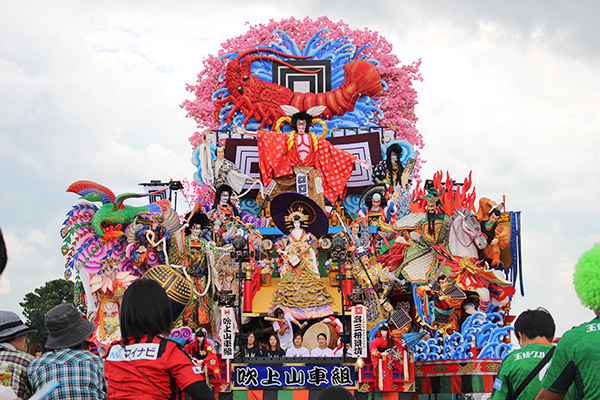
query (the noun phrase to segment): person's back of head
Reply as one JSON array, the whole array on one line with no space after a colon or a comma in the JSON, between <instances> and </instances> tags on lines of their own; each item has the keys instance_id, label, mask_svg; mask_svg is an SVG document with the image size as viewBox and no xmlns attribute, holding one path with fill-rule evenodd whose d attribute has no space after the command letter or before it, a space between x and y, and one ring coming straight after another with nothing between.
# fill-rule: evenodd
<instances>
[{"instance_id":1,"label":"person's back of head","mask_svg":"<svg viewBox=\"0 0 600 400\"><path fill-rule=\"evenodd\" d=\"M528 310L521 313L515 322L514 327L515 333L519 339L523 334L529 339L534 339L538 337L546 338L549 342L553 340L555 332L555 323L550 313L545 309L540 307L534 310Z\"/></svg>"},{"instance_id":2,"label":"person's back of head","mask_svg":"<svg viewBox=\"0 0 600 400\"><path fill-rule=\"evenodd\" d=\"M328 400L332 399L341 400L355 400L355 397L348 390L343 387L335 386L330 386L320 391L314 400Z\"/></svg>"},{"instance_id":3,"label":"person's back of head","mask_svg":"<svg viewBox=\"0 0 600 400\"><path fill-rule=\"evenodd\" d=\"M121 315L120 319L122 336L139 338L145 335L153 335L166 334L170 332L173 320L170 303L166 293L159 283L153 280L142 278L132 283L127 289L124 294L121 309Z\"/></svg>"},{"instance_id":4,"label":"person's back of head","mask_svg":"<svg viewBox=\"0 0 600 400\"><path fill-rule=\"evenodd\" d=\"M3 236L1 229L0 230L0 273L1 275L4 270L7 262L7 252Z\"/></svg>"},{"instance_id":5,"label":"person's back of head","mask_svg":"<svg viewBox=\"0 0 600 400\"><path fill-rule=\"evenodd\" d=\"M95 324L84 318L73 303L64 303L50 309L45 315L44 320L45 326L48 334L46 344L46 349L58 350L62 349L87 350L89 346L87 341L95 330Z\"/></svg>"}]
</instances>

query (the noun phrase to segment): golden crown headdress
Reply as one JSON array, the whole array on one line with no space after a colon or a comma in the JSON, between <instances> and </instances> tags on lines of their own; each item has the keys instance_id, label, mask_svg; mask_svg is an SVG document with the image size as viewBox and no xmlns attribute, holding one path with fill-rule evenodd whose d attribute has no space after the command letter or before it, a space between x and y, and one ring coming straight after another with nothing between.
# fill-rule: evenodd
<instances>
[{"instance_id":1,"label":"golden crown headdress","mask_svg":"<svg viewBox=\"0 0 600 400\"><path fill-rule=\"evenodd\" d=\"M296 220L300 220L301 224L302 227L306 227L309 216L304 213L303 211L303 207L298 207L296 210L292 209L289 210L290 212L284 219L286 223L286 226L290 227L294 224L292 223Z\"/></svg>"}]
</instances>

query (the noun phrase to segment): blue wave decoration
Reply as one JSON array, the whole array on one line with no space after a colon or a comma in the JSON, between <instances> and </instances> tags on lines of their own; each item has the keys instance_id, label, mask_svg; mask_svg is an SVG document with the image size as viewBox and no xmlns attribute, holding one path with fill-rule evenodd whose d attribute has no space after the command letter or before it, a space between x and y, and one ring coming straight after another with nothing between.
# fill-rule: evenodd
<instances>
[{"instance_id":1,"label":"blue wave decoration","mask_svg":"<svg viewBox=\"0 0 600 400\"><path fill-rule=\"evenodd\" d=\"M493 313L485 314L481 312L477 312L466 319L461 328L461 332L455 332L444 337L441 331L436 331L435 337L420 342L414 347L414 361L450 360L469 359L474 359L473 347L481 348L476 359L502 359L512 351L512 345L504 342L505 338L509 336L514 327L507 326L502 327L502 313Z\"/></svg>"}]
</instances>

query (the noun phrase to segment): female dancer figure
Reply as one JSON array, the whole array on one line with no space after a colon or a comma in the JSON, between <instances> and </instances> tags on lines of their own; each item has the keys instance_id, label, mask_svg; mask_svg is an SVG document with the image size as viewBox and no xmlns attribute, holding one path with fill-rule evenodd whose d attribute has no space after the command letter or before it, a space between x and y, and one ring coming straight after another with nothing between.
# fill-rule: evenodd
<instances>
[{"instance_id":1,"label":"female dancer figure","mask_svg":"<svg viewBox=\"0 0 600 400\"><path fill-rule=\"evenodd\" d=\"M373 374L376 383L381 391L388 391L393 390L393 373L394 367L400 369L401 364L399 359L396 358L394 353L398 350L405 350L405 346L404 342L390 335L390 329L387 324L383 324L377 333L377 337L371 342L370 347L371 358L373 367Z\"/></svg>"},{"instance_id":2,"label":"female dancer figure","mask_svg":"<svg viewBox=\"0 0 600 400\"><path fill-rule=\"evenodd\" d=\"M290 314L297 319L306 319L324 317L333 313L332 307L333 300L320 278L315 250L318 244L317 238L312 234L302 229L308 218L302 211L302 207L292 212L285 218L286 224L292 227L288 234L283 236L275 245L283 263L280 271L281 279L278 290L274 295L273 308L279 307L285 312Z\"/></svg>"}]
</instances>

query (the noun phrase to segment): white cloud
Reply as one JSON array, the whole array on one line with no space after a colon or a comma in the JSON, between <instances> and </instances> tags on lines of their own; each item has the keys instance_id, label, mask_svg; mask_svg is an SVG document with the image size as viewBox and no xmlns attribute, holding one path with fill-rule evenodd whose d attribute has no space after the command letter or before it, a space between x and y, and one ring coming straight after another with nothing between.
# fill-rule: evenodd
<instances>
[{"instance_id":1,"label":"white cloud","mask_svg":"<svg viewBox=\"0 0 600 400\"><path fill-rule=\"evenodd\" d=\"M10 281L4 276L0 276L0 294L10 294L11 292Z\"/></svg>"}]
</instances>

